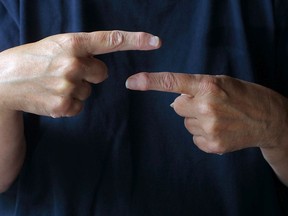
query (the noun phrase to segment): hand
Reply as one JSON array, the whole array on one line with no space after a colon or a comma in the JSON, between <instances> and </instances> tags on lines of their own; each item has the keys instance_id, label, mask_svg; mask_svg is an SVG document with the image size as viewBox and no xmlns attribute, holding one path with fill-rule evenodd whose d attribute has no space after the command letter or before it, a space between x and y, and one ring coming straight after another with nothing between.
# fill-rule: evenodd
<instances>
[{"instance_id":1,"label":"hand","mask_svg":"<svg viewBox=\"0 0 288 216\"><path fill-rule=\"evenodd\" d=\"M220 154L250 147L272 148L281 144L280 140L283 135L282 129L287 129L286 121L287 117L287 100L277 93L262 86L235 79L227 76L194 75L175 73L164 73L141 73L131 76L126 83L127 88L134 90L155 90L169 92L181 93L182 95L176 98L172 105L176 113L185 118L185 127L193 136L194 143L201 149L206 152Z\"/></svg>"},{"instance_id":2,"label":"hand","mask_svg":"<svg viewBox=\"0 0 288 216\"><path fill-rule=\"evenodd\" d=\"M49 37L37 42L13 48L0 53L0 110L3 112L8 110L29 112L35 114L55 117L72 116L80 112L83 106L83 102L87 99L91 91L91 84L96 84L104 81L107 77L107 68L104 63L97 59L93 58L94 55L124 50L150 50L160 48L159 38L147 33L140 32L136 33L132 32L116 31L99 31L101 32L61 34Z\"/></svg>"}]
</instances>

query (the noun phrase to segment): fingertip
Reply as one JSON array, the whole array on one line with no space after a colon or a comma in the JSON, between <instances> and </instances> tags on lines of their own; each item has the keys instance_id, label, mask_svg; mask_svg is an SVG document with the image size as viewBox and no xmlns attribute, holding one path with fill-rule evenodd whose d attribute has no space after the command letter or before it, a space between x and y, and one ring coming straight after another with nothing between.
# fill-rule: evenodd
<instances>
[{"instance_id":1,"label":"fingertip","mask_svg":"<svg viewBox=\"0 0 288 216\"><path fill-rule=\"evenodd\" d=\"M149 45L154 48L159 48L161 45L161 41L159 37L157 36L151 36L149 40Z\"/></svg>"},{"instance_id":2,"label":"fingertip","mask_svg":"<svg viewBox=\"0 0 288 216\"><path fill-rule=\"evenodd\" d=\"M80 114L84 107L84 102L80 100L76 99L74 99L73 104L70 109L66 114L66 115L62 117L72 117L77 115Z\"/></svg>"},{"instance_id":3,"label":"fingertip","mask_svg":"<svg viewBox=\"0 0 288 216\"><path fill-rule=\"evenodd\" d=\"M125 84L127 89L134 90L144 91L148 90L147 81L147 73L142 72L131 76L127 79Z\"/></svg>"},{"instance_id":4,"label":"fingertip","mask_svg":"<svg viewBox=\"0 0 288 216\"><path fill-rule=\"evenodd\" d=\"M137 88L137 80L132 76L133 77L129 77L126 81L125 85L127 89L134 90L138 89Z\"/></svg>"},{"instance_id":5,"label":"fingertip","mask_svg":"<svg viewBox=\"0 0 288 216\"><path fill-rule=\"evenodd\" d=\"M94 84L98 84L102 83L108 79L109 77L108 73L104 73L106 74L100 75L102 76L97 78L99 79L94 82L91 82Z\"/></svg>"},{"instance_id":6,"label":"fingertip","mask_svg":"<svg viewBox=\"0 0 288 216\"><path fill-rule=\"evenodd\" d=\"M157 49L161 47L161 40L159 37L149 33L143 32L134 32L130 33L131 38L129 40L134 48L131 49L144 50L152 50Z\"/></svg>"}]
</instances>

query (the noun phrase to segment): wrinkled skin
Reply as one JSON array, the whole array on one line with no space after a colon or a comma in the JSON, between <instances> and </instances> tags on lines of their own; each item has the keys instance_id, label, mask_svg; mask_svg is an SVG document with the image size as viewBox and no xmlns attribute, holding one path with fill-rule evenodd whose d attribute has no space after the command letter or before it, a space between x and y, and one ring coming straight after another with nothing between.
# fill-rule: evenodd
<instances>
[{"instance_id":1,"label":"wrinkled skin","mask_svg":"<svg viewBox=\"0 0 288 216\"><path fill-rule=\"evenodd\" d=\"M95 55L125 50L151 50L159 48L161 44L159 38L150 34L141 32L107 31L102 32L80 33L72 33L56 35L46 38L40 41L12 48L4 51L0 53L0 192L6 191L17 176L22 166L25 156L26 149L22 111L39 115L55 117L68 117L76 115L82 110L85 101L89 96L91 92L91 85L100 83L106 79L108 75L107 67L104 63L93 56Z\"/></svg>"},{"instance_id":2,"label":"wrinkled skin","mask_svg":"<svg viewBox=\"0 0 288 216\"><path fill-rule=\"evenodd\" d=\"M287 99L274 91L265 87L226 76L196 75L176 73L163 72L161 73L141 73L131 76L126 83L127 88L134 90L140 90L144 91L151 90L180 93L181 94L171 105L174 109L176 113L183 117L185 126L192 136L195 144L202 150L209 153L215 153L219 154L252 147L260 147L265 158L269 163L283 182L288 186L288 139L287 135L288 127L288 103Z\"/></svg>"},{"instance_id":3,"label":"wrinkled skin","mask_svg":"<svg viewBox=\"0 0 288 216\"><path fill-rule=\"evenodd\" d=\"M103 81L107 78L107 68L105 64L92 56L122 50L145 50L154 49L159 47L159 40L155 47L149 44L150 38L155 39L152 35L145 33L132 33L120 31L104 32L80 33L55 35L44 39L38 42L16 47L5 51L0 54L0 110L19 110L40 115L45 115L54 117L73 116L80 112L83 106L83 102L89 97L91 90L91 84L97 84Z\"/></svg>"}]
</instances>

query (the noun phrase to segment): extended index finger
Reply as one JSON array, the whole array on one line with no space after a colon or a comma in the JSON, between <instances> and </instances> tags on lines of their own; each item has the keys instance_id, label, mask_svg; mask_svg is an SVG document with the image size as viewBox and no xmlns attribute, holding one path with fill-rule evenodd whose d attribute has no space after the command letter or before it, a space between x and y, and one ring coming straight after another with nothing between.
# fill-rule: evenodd
<instances>
[{"instance_id":1,"label":"extended index finger","mask_svg":"<svg viewBox=\"0 0 288 216\"><path fill-rule=\"evenodd\" d=\"M199 91L200 87L201 80L204 78L203 75L195 75L180 73L163 72L155 73L148 73L144 72L133 75L127 79L126 84L127 89L143 91L151 90L176 93L183 94L187 94L193 96Z\"/></svg>"},{"instance_id":2,"label":"extended index finger","mask_svg":"<svg viewBox=\"0 0 288 216\"><path fill-rule=\"evenodd\" d=\"M88 33L76 33L70 34L75 42L76 40L76 46L75 44L74 49L76 55L95 55L113 52L117 51L132 50L150 50L157 49L161 46L161 42L159 37L153 35L145 32L130 32L114 30L115 31L99 31Z\"/></svg>"}]
</instances>

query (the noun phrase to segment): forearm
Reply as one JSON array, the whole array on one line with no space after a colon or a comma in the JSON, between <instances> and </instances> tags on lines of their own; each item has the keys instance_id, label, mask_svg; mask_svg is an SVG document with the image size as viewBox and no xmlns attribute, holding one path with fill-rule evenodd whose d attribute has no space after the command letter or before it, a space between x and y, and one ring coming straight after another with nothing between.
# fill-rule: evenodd
<instances>
[{"instance_id":1,"label":"forearm","mask_svg":"<svg viewBox=\"0 0 288 216\"><path fill-rule=\"evenodd\" d=\"M23 117L21 112L13 111L0 111L0 192L5 192L13 182L16 178L21 168L25 157L26 147L24 135Z\"/></svg>"},{"instance_id":2,"label":"forearm","mask_svg":"<svg viewBox=\"0 0 288 216\"><path fill-rule=\"evenodd\" d=\"M286 145L285 147L281 148L262 148L261 150L265 159L270 165L282 183L286 185L288 188L288 145ZM288 144L288 140L287 139L287 144Z\"/></svg>"},{"instance_id":3,"label":"forearm","mask_svg":"<svg viewBox=\"0 0 288 216\"><path fill-rule=\"evenodd\" d=\"M288 102L287 98L283 97L279 95L278 96L272 93L270 98L271 112L273 115L273 119L278 123L269 122L274 127L271 127L271 131L274 131L274 138L270 140L270 146L268 145L261 148L262 153L267 162L268 162L282 183L284 183L288 188Z\"/></svg>"},{"instance_id":4,"label":"forearm","mask_svg":"<svg viewBox=\"0 0 288 216\"><path fill-rule=\"evenodd\" d=\"M21 112L17 112L17 110L42 116L63 117L69 117L77 115L82 109L85 101L91 94L91 84L97 84L103 82L107 77L107 66L101 61L92 57L97 55L119 51L130 50L151 50L158 49L161 45L159 38L148 33L142 32L106 31L98 31L100 32L82 33L71 33L55 35L34 43L23 45L6 50L0 53L0 167L0 192L6 190L9 186L16 178L22 166L26 151L24 134L23 117Z\"/></svg>"}]
</instances>

